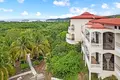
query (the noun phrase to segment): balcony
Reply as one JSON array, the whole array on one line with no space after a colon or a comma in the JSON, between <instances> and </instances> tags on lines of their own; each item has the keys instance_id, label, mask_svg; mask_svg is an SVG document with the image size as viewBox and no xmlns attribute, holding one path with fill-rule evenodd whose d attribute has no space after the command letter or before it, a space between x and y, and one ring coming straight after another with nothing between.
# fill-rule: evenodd
<instances>
[{"instance_id":1,"label":"balcony","mask_svg":"<svg viewBox=\"0 0 120 80\"><path fill-rule=\"evenodd\" d=\"M101 62L99 62L94 58L96 57L91 56L91 71L96 73L100 73L102 71Z\"/></svg>"},{"instance_id":2,"label":"balcony","mask_svg":"<svg viewBox=\"0 0 120 80\"><path fill-rule=\"evenodd\" d=\"M120 42L116 42L116 46L115 49L120 57Z\"/></svg>"},{"instance_id":3,"label":"balcony","mask_svg":"<svg viewBox=\"0 0 120 80\"><path fill-rule=\"evenodd\" d=\"M71 34L67 33L66 36L66 42L68 42L70 44L77 44L79 42L76 42L74 38L74 34Z\"/></svg>"},{"instance_id":4,"label":"balcony","mask_svg":"<svg viewBox=\"0 0 120 80\"><path fill-rule=\"evenodd\" d=\"M75 27L72 26L68 27L68 33L74 33L74 28Z\"/></svg>"}]
</instances>

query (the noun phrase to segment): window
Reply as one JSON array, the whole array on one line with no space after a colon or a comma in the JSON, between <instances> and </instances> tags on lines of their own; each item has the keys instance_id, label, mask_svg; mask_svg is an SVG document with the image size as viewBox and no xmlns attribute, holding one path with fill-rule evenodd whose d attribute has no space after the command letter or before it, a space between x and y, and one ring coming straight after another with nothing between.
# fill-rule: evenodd
<instances>
[{"instance_id":1,"label":"window","mask_svg":"<svg viewBox=\"0 0 120 80\"><path fill-rule=\"evenodd\" d=\"M114 26L115 29L117 29L117 26Z\"/></svg>"},{"instance_id":2,"label":"window","mask_svg":"<svg viewBox=\"0 0 120 80\"><path fill-rule=\"evenodd\" d=\"M120 27L119 25L119 29L120 31Z\"/></svg>"}]
</instances>

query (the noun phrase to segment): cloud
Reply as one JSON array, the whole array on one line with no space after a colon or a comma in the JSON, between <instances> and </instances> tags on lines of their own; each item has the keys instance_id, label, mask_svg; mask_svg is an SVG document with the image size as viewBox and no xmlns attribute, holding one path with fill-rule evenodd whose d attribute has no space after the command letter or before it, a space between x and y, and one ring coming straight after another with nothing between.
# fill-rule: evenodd
<instances>
[{"instance_id":1,"label":"cloud","mask_svg":"<svg viewBox=\"0 0 120 80\"><path fill-rule=\"evenodd\" d=\"M59 16L49 16L49 18L65 18L74 16L82 14L82 13L87 11L91 13L96 14L96 13L93 9L85 8L73 7L71 7L68 14L64 14Z\"/></svg>"},{"instance_id":2,"label":"cloud","mask_svg":"<svg viewBox=\"0 0 120 80\"><path fill-rule=\"evenodd\" d=\"M75 7L71 7L69 11L71 12L69 13L73 13L77 15L80 14L81 14L85 12L89 12L95 14L97 13L92 9L86 7L84 8Z\"/></svg>"},{"instance_id":3,"label":"cloud","mask_svg":"<svg viewBox=\"0 0 120 80\"><path fill-rule=\"evenodd\" d=\"M53 3L54 5L59 6L70 6L70 1L68 0L54 0Z\"/></svg>"},{"instance_id":4,"label":"cloud","mask_svg":"<svg viewBox=\"0 0 120 80\"><path fill-rule=\"evenodd\" d=\"M120 8L120 2L115 2L117 3L114 3L116 7L116 8Z\"/></svg>"},{"instance_id":5,"label":"cloud","mask_svg":"<svg viewBox=\"0 0 120 80\"><path fill-rule=\"evenodd\" d=\"M54 18L52 19L57 18L65 18L74 16L76 15L71 13L69 14L65 14L58 16L49 16L49 18Z\"/></svg>"},{"instance_id":6,"label":"cloud","mask_svg":"<svg viewBox=\"0 0 120 80\"><path fill-rule=\"evenodd\" d=\"M0 4L2 2L4 2L4 0L0 0Z\"/></svg>"},{"instance_id":7,"label":"cloud","mask_svg":"<svg viewBox=\"0 0 120 80\"><path fill-rule=\"evenodd\" d=\"M13 9L10 9L0 8L0 11L9 12L13 12Z\"/></svg>"},{"instance_id":8,"label":"cloud","mask_svg":"<svg viewBox=\"0 0 120 80\"><path fill-rule=\"evenodd\" d=\"M37 11L36 16L40 16L41 14L42 13L38 12Z\"/></svg>"},{"instance_id":9,"label":"cloud","mask_svg":"<svg viewBox=\"0 0 120 80\"><path fill-rule=\"evenodd\" d=\"M94 7L95 5L96 4L91 4L90 8L91 7Z\"/></svg>"},{"instance_id":10,"label":"cloud","mask_svg":"<svg viewBox=\"0 0 120 80\"><path fill-rule=\"evenodd\" d=\"M29 15L27 11L25 11L21 13L21 15L26 16L28 16Z\"/></svg>"},{"instance_id":11,"label":"cloud","mask_svg":"<svg viewBox=\"0 0 120 80\"><path fill-rule=\"evenodd\" d=\"M25 1L23 0L16 0L20 3L23 3Z\"/></svg>"},{"instance_id":12,"label":"cloud","mask_svg":"<svg viewBox=\"0 0 120 80\"><path fill-rule=\"evenodd\" d=\"M112 15L114 14L110 11L105 11L103 12L97 13L103 16L107 16Z\"/></svg>"},{"instance_id":13,"label":"cloud","mask_svg":"<svg viewBox=\"0 0 120 80\"><path fill-rule=\"evenodd\" d=\"M101 7L104 9L109 9L109 8L108 4L104 3L103 3Z\"/></svg>"}]
</instances>

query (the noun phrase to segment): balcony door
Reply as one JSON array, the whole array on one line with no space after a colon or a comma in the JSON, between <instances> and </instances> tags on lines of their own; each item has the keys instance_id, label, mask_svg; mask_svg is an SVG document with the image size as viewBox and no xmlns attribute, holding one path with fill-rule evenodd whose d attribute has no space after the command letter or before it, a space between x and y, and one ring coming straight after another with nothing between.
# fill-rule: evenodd
<instances>
[{"instance_id":1,"label":"balcony door","mask_svg":"<svg viewBox=\"0 0 120 80\"><path fill-rule=\"evenodd\" d=\"M114 55L110 53L106 53L104 54L103 55L103 70L112 71L114 71Z\"/></svg>"},{"instance_id":2,"label":"balcony door","mask_svg":"<svg viewBox=\"0 0 120 80\"><path fill-rule=\"evenodd\" d=\"M103 49L108 50L114 50L115 46L115 42L114 33L110 32L106 32L104 33L103 34Z\"/></svg>"}]
</instances>

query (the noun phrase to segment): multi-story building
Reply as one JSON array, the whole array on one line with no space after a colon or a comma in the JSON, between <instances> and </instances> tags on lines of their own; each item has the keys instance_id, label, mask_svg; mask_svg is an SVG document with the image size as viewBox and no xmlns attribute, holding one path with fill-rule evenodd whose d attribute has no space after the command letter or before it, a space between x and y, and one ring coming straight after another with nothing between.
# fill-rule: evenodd
<instances>
[{"instance_id":1,"label":"multi-story building","mask_svg":"<svg viewBox=\"0 0 120 80\"><path fill-rule=\"evenodd\" d=\"M120 18L106 18L102 19L90 20L88 22L84 24L79 31L82 34L77 37L80 37L80 40L82 44L83 59L85 60L85 64L87 65L89 72L89 80L91 80L91 75L92 73L96 73L98 74L98 78L102 78L108 77L112 75L114 75L120 80Z\"/></svg>"},{"instance_id":2,"label":"multi-story building","mask_svg":"<svg viewBox=\"0 0 120 80\"><path fill-rule=\"evenodd\" d=\"M81 32L80 32L82 27L88 22L91 20L96 19L106 18L102 16L99 16L86 12L78 16L71 17L70 22L70 26L68 28L68 33L66 35L66 41L71 44L75 44L79 42L80 40L81 42Z\"/></svg>"}]
</instances>

